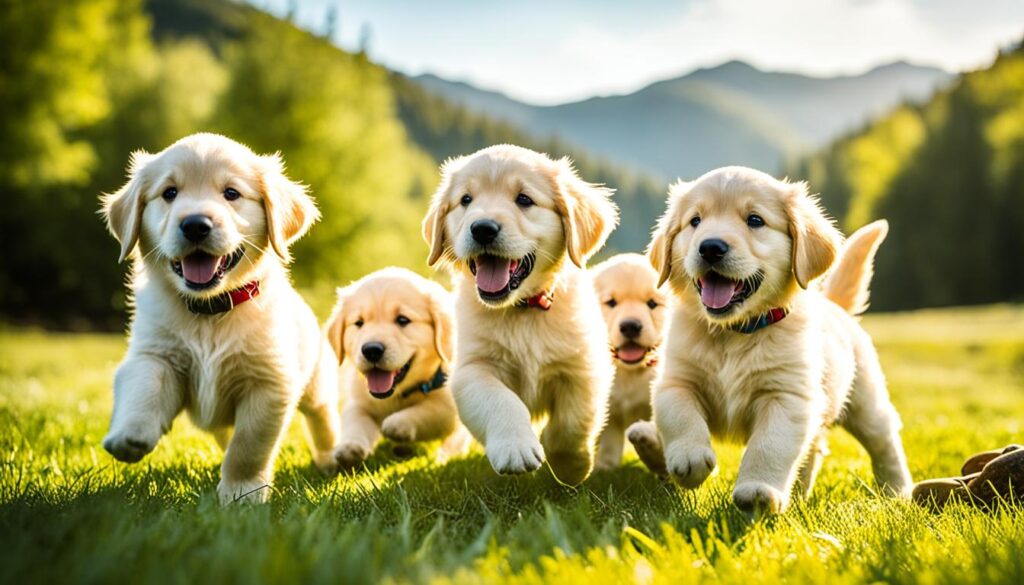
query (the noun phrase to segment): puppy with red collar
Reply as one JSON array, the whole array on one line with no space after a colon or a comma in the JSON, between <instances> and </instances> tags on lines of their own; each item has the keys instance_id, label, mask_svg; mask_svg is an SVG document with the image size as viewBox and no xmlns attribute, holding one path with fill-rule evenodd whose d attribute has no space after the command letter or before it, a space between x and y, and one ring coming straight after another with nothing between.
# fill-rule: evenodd
<instances>
[{"instance_id":1,"label":"puppy with red collar","mask_svg":"<svg viewBox=\"0 0 1024 585\"><path fill-rule=\"evenodd\" d=\"M609 397L608 418L599 440L595 467L599 469L614 469L621 463L626 430L633 422L651 419L651 389L658 359L658 349L662 341L663 322L666 312L666 295L658 286L658 275L644 256L637 254L619 254L592 268L595 289L602 304L602 312L607 326L615 372L614 381Z\"/></svg>"},{"instance_id":2,"label":"puppy with red collar","mask_svg":"<svg viewBox=\"0 0 1024 585\"><path fill-rule=\"evenodd\" d=\"M881 492L906 497L912 485L900 436L901 419L891 402L875 347L855 317L866 308L874 254L888 227L883 220L861 229L842 247L842 237L803 183L788 183L747 167L725 167L671 187L668 205L649 246L649 256L662 281L669 283L674 300L667 332L663 366L655 383L653 405L655 425L636 423L627 433L641 457L658 471L667 471L682 487L697 488L718 465L710 440L712 436L746 443L732 499L744 511L784 512L796 487L809 494L826 451L826 431L831 425L842 424L864 447L870 456Z\"/></svg>"},{"instance_id":3,"label":"puppy with red collar","mask_svg":"<svg viewBox=\"0 0 1024 585\"><path fill-rule=\"evenodd\" d=\"M534 472L546 458L555 476L565 483L577 485L589 476L593 466L594 444L605 419L606 399L612 376L607 337L598 300L585 267L587 259L601 247L617 221L617 209L610 200L610 190L581 181L568 160L554 161L545 155L518 147L501 144L445 163L440 184L424 222L424 235L431 248L429 264L442 262L452 269L456 279L455 303L458 343L451 385L462 422L484 446L492 467L500 474ZM548 420L539 440L530 423L544 416Z\"/></svg>"},{"instance_id":4,"label":"puppy with red collar","mask_svg":"<svg viewBox=\"0 0 1024 585\"><path fill-rule=\"evenodd\" d=\"M262 502L269 498L278 444L296 408L306 416L315 464L325 473L337 471L333 451L339 431L334 357L312 311L292 286L288 274L289 248L320 216L305 188L287 178L279 155L259 155L223 135L197 134L182 139L157 154L133 153L129 181L102 202L109 229L121 243L121 259L132 259L131 291L135 307L128 350L114 378L114 411L103 447L121 462L135 463L152 451L183 409L198 427L212 432L226 450L217 490L222 504L238 500Z\"/></svg>"}]
</instances>

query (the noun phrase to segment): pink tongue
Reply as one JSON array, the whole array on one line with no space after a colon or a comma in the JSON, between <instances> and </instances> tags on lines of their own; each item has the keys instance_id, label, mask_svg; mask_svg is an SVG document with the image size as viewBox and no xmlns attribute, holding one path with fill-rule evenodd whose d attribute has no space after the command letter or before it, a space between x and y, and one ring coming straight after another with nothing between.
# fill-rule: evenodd
<instances>
[{"instance_id":1,"label":"pink tongue","mask_svg":"<svg viewBox=\"0 0 1024 585\"><path fill-rule=\"evenodd\" d=\"M643 358L647 351L641 346L633 344L627 344L617 350L617 354L620 360L627 362L635 362Z\"/></svg>"},{"instance_id":2,"label":"pink tongue","mask_svg":"<svg viewBox=\"0 0 1024 585\"><path fill-rule=\"evenodd\" d=\"M380 394L388 392L392 387L396 376L396 372L391 372L375 368L369 371L366 376L370 392L374 394Z\"/></svg>"},{"instance_id":3,"label":"pink tongue","mask_svg":"<svg viewBox=\"0 0 1024 585\"><path fill-rule=\"evenodd\" d=\"M714 309L721 309L728 305L741 283L717 276L702 277L701 282L701 299L703 304L707 307Z\"/></svg>"},{"instance_id":4,"label":"pink tongue","mask_svg":"<svg viewBox=\"0 0 1024 585\"><path fill-rule=\"evenodd\" d=\"M187 256L182 259L182 267L184 276L188 281L198 284L205 284L211 281L216 273L220 263L220 258L211 255L199 253L195 253Z\"/></svg>"},{"instance_id":5,"label":"pink tongue","mask_svg":"<svg viewBox=\"0 0 1024 585\"><path fill-rule=\"evenodd\" d=\"M511 272L510 272L511 260L507 259L490 256L482 256L476 260L476 283L479 289L489 293L494 293L502 291L509 284Z\"/></svg>"}]
</instances>

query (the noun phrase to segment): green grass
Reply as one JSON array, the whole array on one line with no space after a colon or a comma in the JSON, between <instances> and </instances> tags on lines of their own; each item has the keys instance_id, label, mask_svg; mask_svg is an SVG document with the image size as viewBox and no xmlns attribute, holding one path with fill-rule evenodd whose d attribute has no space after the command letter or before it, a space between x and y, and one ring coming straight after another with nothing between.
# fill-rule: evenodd
<instances>
[{"instance_id":1,"label":"green grass","mask_svg":"<svg viewBox=\"0 0 1024 585\"><path fill-rule=\"evenodd\" d=\"M936 515L908 503L877 498L872 492L869 458L846 433L833 431L829 456L813 496L779 518L750 523L729 502L741 450L736 446L718 445L721 472L697 492L685 493L650 476L633 457L619 471L596 474L577 490L560 486L545 472L509 479L495 475L478 449L464 458L438 464L425 448L403 459L385 444L363 473L327 480L313 470L299 427L293 428L280 455L273 503L267 507L218 507L215 492L221 454L214 441L181 418L152 454L134 467L117 463L100 448L111 408L110 377L125 347L122 336L53 334L0 330L0 583L46 582L188 582L337 581L454 582L668 583L707 581L748 584L793 581L933 583L1024 582L1024 514L1009 506L987 513L958 505ZM914 478L954 474L967 454L1021 440L1024 415L1024 306L869 316L905 429L903 434Z\"/></svg>"}]
</instances>

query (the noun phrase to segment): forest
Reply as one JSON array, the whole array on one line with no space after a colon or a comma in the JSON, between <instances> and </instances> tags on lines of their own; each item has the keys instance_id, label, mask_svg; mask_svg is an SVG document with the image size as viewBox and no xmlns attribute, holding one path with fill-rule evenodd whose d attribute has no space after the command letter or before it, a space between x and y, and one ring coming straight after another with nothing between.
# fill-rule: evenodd
<instances>
[{"instance_id":1,"label":"forest","mask_svg":"<svg viewBox=\"0 0 1024 585\"><path fill-rule=\"evenodd\" d=\"M437 181L437 165L445 159L496 143L516 143L559 156L571 155L585 179L615 188L623 220L603 254L642 250L664 202L667 181L588 155L584 147L552 139L539 139L521 129L450 103L407 77L372 63L362 51L343 51L322 37L242 3L220 0L71 0L15 3L3 11L0 41L0 119L7 133L0 145L0 175L8 205L0 220L0 243L6 251L0 276L0 315L5 321L74 330L121 330L128 302L123 284L127 267L116 263L117 247L97 215L99 195L121 186L132 150L158 151L184 135L199 131L223 132L261 152L281 152L293 177L308 185L323 211L323 221L297 245L293 274L297 284L315 297L328 297L330 290L376 268L396 264L426 272L418 224ZM889 218L893 230L879 258L874 300L877 309L896 309L1020 300L1024 276L1024 49L1005 50L991 68L965 74L924 104L908 104L817 152L770 171L808 180L847 232L877 217Z\"/></svg>"}]
</instances>

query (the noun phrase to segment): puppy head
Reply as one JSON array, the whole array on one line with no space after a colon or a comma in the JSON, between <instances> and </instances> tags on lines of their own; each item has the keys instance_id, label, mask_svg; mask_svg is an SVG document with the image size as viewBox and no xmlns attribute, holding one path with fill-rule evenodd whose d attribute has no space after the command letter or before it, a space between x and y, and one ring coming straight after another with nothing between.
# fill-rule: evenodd
<instances>
[{"instance_id":1,"label":"puppy head","mask_svg":"<svg viewBox=\"0 0 1024 585\"><path fill-rule=\"evenodd\" d=\"M182 294L203 298L240 286L250 280L260 264L272 255L265 252L272 249L279 261L289 261L288 247L319 217L316 208L303 187L287 179L279 155L258 156L246 147L225 137L211 134L197 134L182 139L158 154L137 152L132 155L128 182L117 192L103 197L103 210L109 229L121 243L121 261L130 256L145 263L151 274L169 280Z\"/></svg>"},{"instance_id":2,"label":"puppy head","mask_svg":"<svg viewBox=\"0 0 1024 585\"><path fill-rule=\"evenodd\" d=\"M780 181L758 171L740 167L727 167L710 172L692 183L678 182L670 188L668 211L660 220L648 250L651 263L660 274L660 282L669 281L677 295L699 303L708 322L724 325L740 322L771 307L785 306L796 292L827 271L835 259L841 236L807 190L806 184Z\"/></svg>"},{"instance_id":3,"label":"puppy head","mask_svg":"<svg viewBox=\"0 0 1024 585\"><path fill-rule=\"evenodd\" d=\"M440 285L402 268L388 268L374 273L338 291L338 300L326 326L327 339L335 350L339 363L348 358L366 378L371 395L379 399L387 398L394 393L431 379L439 366L452 360L453 349L453 329L449 293Z\"/></svg>"},{"instance_id":4,"label":"puppy head","mask_svg":"<svg viewBox=\"0 0 1024 585\"><path fill-rule=\"evenodd\" d=\"M659 346L662 340L662 329L665 310L665 293L658 288L658 273L652 269L647 259L638 254L620 254L596 266L593 271L595 289L602 303L602 313L607 325L612 352L617 364L624 367L642 367L651 352Z\"/></svg>"},{"instance_id":5,"label":"puppy head","mask_svg":"<svg viewBox=\"0 0 1024 585\"><path fill-rule=\"evenodd\" d=\"M568 159L555 161L543 154L515 146L499 145L448 162L441 168L442 179L423 224L424 236L431 248L429 262L432 266L441 260L474 276L479 300L491 307L509 306L550 286L566 257L579 267L584 267L588 258L602 246L617 222L617 209L610 200L611 190L581 181Z\"/></svg>"}]
</instances>

